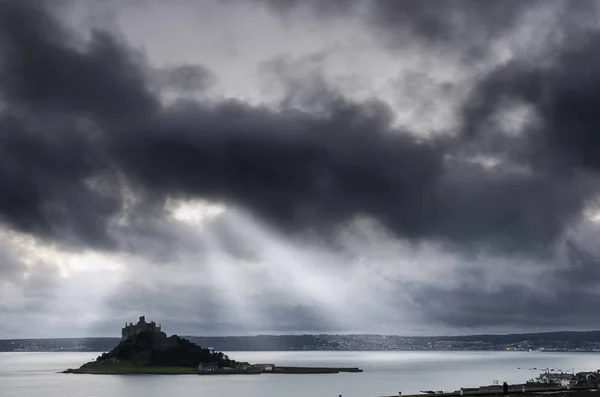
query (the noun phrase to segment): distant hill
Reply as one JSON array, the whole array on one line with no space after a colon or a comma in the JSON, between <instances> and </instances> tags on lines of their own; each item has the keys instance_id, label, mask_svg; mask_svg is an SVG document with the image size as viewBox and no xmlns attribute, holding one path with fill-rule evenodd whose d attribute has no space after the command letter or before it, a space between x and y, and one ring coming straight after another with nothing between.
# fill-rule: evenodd
<instances>
[{"instance_id":1,"label":"distant hill","mask_svg":"<svg viewBox=\"0 0 600 397\"><path fill-rule=\"evenodd\" d=\"M392 335L324 335L273 335L209 337L187 336L187 340L200 346L211 347L220 351L291 351L314 350L350 350L354 351L367 350L533 350L564 351L600 351L600 331L587 331L581 332L565 331L558 332L494 335L443 336L429 337L408 337ZM65 338L63 339L34 339L0 340L0 351L85 351L104 352L109 351L120 342L120 338Z\"/></svg>"},{"instance_id":2,"label":"distant hill","mask_svg":"<svg viewBox=\"0 0 600 397\"><path fill-rule=\"evenodd\" d=\"M600 342L600 331L562 331L558 332L532 333L498 335L488 334L464 336L444 337L435 337L438 338L442 338L445 340L468 341L485 341L491 343L500 344L512 343L529 340L534 340L539 342L548 341L571 342L579 343L584 342Z\"/></svg>"}]
</instances>

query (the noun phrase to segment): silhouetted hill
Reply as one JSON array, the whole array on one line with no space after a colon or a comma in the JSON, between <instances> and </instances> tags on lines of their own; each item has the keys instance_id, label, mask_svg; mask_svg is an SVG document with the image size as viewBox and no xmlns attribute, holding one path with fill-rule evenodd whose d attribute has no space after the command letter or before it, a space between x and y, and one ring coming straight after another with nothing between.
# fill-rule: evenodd
<instances>
[{"instance_id":1,"label":"silhouetted hill","mask_svg":"<svg viewBox=\"0 0 600 397\"><path fill-rule=\"evenodd\" d=\"M174 335L167 337L164 332L142 332L132 338L119 342L117 346L108 352L104 353L95 360L82 365L79 369L65 371L71 373L146 373L158 368L161 373L171 373L175 369L180 373L196 372L199 363L207 363L221 368L226 367L235 367L236 363L221 352L214 352L195 344L184 338Z\"/></svg>"}]
</instances>

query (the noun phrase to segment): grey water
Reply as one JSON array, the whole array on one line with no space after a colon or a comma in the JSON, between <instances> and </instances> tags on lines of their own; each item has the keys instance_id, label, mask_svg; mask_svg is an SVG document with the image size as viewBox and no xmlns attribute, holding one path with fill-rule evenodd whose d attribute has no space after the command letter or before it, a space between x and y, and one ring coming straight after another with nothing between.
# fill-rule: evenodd
<instances>
[{"instance_id":1,"label":"grey water","mask_svg":"<svg viewBox=\"0 0 600 397\"><path fill-rule=\"evenodd\" d=\"M98 397L146 397L171 396L184 397L213 396L236 397L336 397L341 394L345 397L372 397L416 393L422 390L455 390L461 387L473 387L492 384L494 380L520 383L537 376L543 368L571 371L595 370L600 368L600 353L492 352L228 352L230 357L240 361L300 366L357 366L364 369L364 373L353 373L310 375L279 375L275 374L222 376L166 375L77 375L56 373L65 369L77 367L99 355L98 353L73 353L69 352L35 353L0 353L0 397L69 397L73 396Z\"/></svg>"}]
</instances>

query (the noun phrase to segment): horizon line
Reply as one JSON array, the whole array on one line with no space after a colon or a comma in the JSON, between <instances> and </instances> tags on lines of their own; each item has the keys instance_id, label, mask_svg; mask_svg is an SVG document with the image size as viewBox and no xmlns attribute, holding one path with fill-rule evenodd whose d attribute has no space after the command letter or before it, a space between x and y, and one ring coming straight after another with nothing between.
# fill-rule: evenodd
<instances>
[{"instance_id":1,"label":"horizon line","mask_svg":"<svg viewBox=\"0 0 600 397\"><path fill-rule=\"evenodd\" d=\"M240 338L263 337L307 336L377 336L392 337L415 338L456 338L467 337L490 336L513 336L536 335L543 335L563 333L592 333L596 332L600 333L600 329L578 331L574 330L558 331L527 332L509 333L486 333L468 334L446 335L408 335L394 334L372 333L310 333L266 334L236 335L232 334L228 335L187 335L175 333L171 334L182 337L207 338ZM0 341L33 340L80 339L120 339L122 336L62 336L60 337L32 337L10 338L0 338Z\"/></svg>"}]
</instances>

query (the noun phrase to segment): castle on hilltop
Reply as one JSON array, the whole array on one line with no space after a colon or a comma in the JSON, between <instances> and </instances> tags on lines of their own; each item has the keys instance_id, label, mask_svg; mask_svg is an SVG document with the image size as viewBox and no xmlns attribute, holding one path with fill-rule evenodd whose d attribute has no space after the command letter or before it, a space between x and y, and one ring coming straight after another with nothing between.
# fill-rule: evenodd
<instances>
[{"instance_id":1,"label":"castle on hilltop","mask_svg":"<svg viewBox=\"0 0 600 397\"><path fill-rule=\"evenodd\" d=\"M140 316L137 324L130 323L128 324L126 323L124 328L122 328L122 341L124 341L131 338L135 338L139 333L146 332L161 332L161 326L156 324L154 321L147 323L145 320L145 316Z\"/></svg>"}]
</instances>

